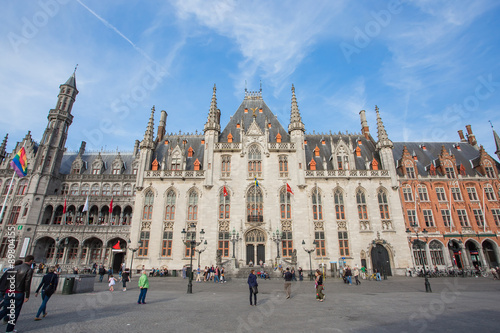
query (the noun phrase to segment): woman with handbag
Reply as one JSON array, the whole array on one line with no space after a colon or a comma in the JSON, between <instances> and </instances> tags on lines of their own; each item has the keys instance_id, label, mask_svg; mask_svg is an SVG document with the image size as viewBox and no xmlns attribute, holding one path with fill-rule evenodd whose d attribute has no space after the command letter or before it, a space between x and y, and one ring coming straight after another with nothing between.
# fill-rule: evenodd
<instances>
[{"instance_id":1,"label":"woman with handbag","mask_svg":"<svg viewBox=\"0 0 500 333\"><path fill-rule=\"evenodd\" d=\"M252 269L248 277L247 283L248 283L249 287L250 297L249 298L251 307L253 305L256 306L257 304L257 297L258 289L257 276L254 274L256 270ZM254 297L254 303L252 304L252 293Z\"/></svg>"},{"instance_id":2,"label":"woman with handbag","mask_svg":"<svg viewBox=\"0 0 500 333\"><path fill-rule=\"evenodd\" d=\"M58 282L58 276L55 272L55 267L50 267L47 274L43 277L35 293L35 297L37 297L40 289L42 289L41 295L42 299L42 303L38 310L37 315L36 313L35 321L41 320L40 315L43 311L43 317L47 316L46 307L47 303L50 298L57 288Z\"/></svg>"}]
</instances>

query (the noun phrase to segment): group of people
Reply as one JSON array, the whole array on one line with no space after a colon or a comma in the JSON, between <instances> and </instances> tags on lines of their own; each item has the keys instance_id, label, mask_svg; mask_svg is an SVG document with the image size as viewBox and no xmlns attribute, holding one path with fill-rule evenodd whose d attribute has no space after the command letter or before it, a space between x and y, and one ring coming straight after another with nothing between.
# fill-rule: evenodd
<instances>
[{"instance_id":1,"label":"group of people","mask_svg":"<svg viewBox=\"0 0 500 333\"><path fill-rule=\"evenodd\" d=\"M168 273L168 268L164 267L165 268L157 268L155 269L154 267L150 270L149 275L151 277L156 277L160 276L161 277L168 276L169 272Z\"/></svg>"},{"instance_id":2,"label":"group of people","mask_svg":"<svg viewBox=\"0 0 500 333\"><path fill-rule=\"evenodd\" d=\"M361 271L356 264L353 270L348 264L343 271L342 276L344 283L351 285L352 285L352 276L354 276L355 281L356 285L360 285L361 283L359 279L360 273Z\"/></svg>"},{"instance_id":3,"label":"group of people","mask_svg":"<svg viewBox=\"0 0 500 333\"><path fill-rule=\"evenodd\" d=\"M199 265L196 271L196 282L202 282L202 276L203 278L203 282L212 281L214 281L214 283L224 283L226 282L225 273L224 267L215 266L214 268L213 264L211 267L205 266L203 273L200 266Z\"/></svg>"}]
</instances>

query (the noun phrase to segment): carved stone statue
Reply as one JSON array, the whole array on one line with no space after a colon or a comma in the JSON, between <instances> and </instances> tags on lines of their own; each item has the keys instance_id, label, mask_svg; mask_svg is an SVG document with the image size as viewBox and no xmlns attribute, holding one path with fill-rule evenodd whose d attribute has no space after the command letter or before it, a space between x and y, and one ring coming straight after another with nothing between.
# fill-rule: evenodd
<instances>
[{"instance_id":1,"label":"carved stone statue","mask_svg":"<svg viewBox=\"0 0 500 333\"><path fill-rule=\"evenodd\" d=\"M294 266L297 264L297 251L295 248L292 253L291 261Z\"/></svg>"},{"instance_id":2,"label":"carved stone statue","mask_svg":"<svg viewBox=\"0 0 500 333\"><path fill-rule=\"evenodd\" d=\"M216 260L216 264L217 266L221 266L222 264L222 252L221 250L217 250Z\"/></svg>"}]
</instances>

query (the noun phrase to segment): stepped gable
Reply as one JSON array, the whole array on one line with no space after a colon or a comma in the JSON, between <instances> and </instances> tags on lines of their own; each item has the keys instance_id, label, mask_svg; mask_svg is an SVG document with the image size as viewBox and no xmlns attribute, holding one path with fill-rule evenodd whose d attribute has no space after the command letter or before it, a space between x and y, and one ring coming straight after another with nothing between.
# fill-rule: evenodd
<instances>
[{"instance_id":1,"label":"stepped gable","mask_svg":"<svg viewBox=\"0 0 500 333\"><path fill-rule=\"evenodd\" d=\"M304 145L307 165L307 169L309 169L309 164L314 157L316 164L316 170L324 170L323 161L326 160L327 164L327 170L334 170L333 163L336 163L334 159L336 159L336 150L340 145L342 140L345 144L345 152L350 156L354 155L355 167L356 170L367 170L366 161L371 162L374 157L381 166L380 159L373 142L361 134L340 134L306 134L305 137L306 145ZM356 156L356 149L359 145L361 156ZM315 156L315 150L317 146L319 149L319 156ZM362 144L357 144L359 140ZM325 144L321 143L324 139Z\"/></svg>"},{"instance_id":2,"label":"stepped gable","mask_svg":"<svg viewBox=\"0 0 500 333\"><path fill-rule=\"evenodd\" d=\"M205 138L203 134L166 134L163 141L157 143L153 155L153 161L155 157L160 164L160 169L164 169L167 170L171 168L167 165L166 167L163 165L168 159L172 151L178 146L182 150L184 154L185 170L194 170L194 163L197 159L203 165L205 146L202 142ZM193 153L192 157L188 157L188 152L190 147L193 149Z\"/></svg>"},{"instance_id":3,"label":"stepped gable","mask_svg":"<svg viewBox=\"0 0 500 333\"><path fill-rule=\"evenodd\" d=\"M79 152L66 152L63 157L60 169L60 174L70 174L72 166L73 161L77 158ZM89 152L81 155L81 160L85 163L86 167L81 170L80 174L92 174L92 163L99 157L99 152ZM112 174L112 165L118 155L118 152L100 152L101 158L105 165L105 168L101 174ZM132 164L135 159L132 152L121 153L120 151L120 156L123 161L125 168L122 174L132 174Z\"/></svg>"},{"instance_id":4,"label":"stepped gable","mask_svg":"<svg viewBox=\"0 0 500 333\"><path fill-rule=\"evenodd\" d=\"M465 172L467 176L481 176L481 174L474 168L478 166L480 158L480 152L470 144L465 142L456 143L452 142L394 142L393 156L396 162L400 165L404 146L406 146L411 155L416 155L417 159L415 164L418 170L418 174L422 176L428 176L430 173L430 166L432 162L435 166L437 175L442 175L438 167L440 165L439 158L443 148L455 157L456 163L455 167L460 167L462 164L465 168ZM399 168L397 168L398 176L404 176ZM496 162L497 170L500 170L500 164ZM458 145L461 149L456 149ZM424 145L426 149L423 149Z\"/></svg>"},{"instance_id":5,"label":"stepped gable","mask_svg":"<svg viewBox=\"0 0 500 333\"><path fill-rule=\"evenodd\" d=\"M246 92L245 98L222 132L219 137L219 142L228 142L228 134L231 133L233 137L233 142L241 142L240 130L243 128L245 134L253 122L254 118L254 114L253 110L255 110L255 117L256 123L261 131L265 133L266 127L269 131L269 136L268 141L272 143L277 142L276 137L279 131L281 138L281 142L290 142L290 137L287 130L285 130L277 118L263 100L260 92L254 93L250 92ZM240 128L237 128L237 124L240 124ZM268 126L269 122L271 125L270 129ZM246 108L248 112L244 112ZM258 110L262 109L262 113Z\"/></svg>"}]
</instances>

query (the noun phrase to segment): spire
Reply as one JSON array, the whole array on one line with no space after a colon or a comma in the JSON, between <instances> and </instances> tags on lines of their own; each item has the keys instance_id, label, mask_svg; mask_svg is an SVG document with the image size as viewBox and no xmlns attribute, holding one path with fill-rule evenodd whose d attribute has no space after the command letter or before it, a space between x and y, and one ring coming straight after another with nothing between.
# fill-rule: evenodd
<instances>
[{"instance_id":1,"label":"spire","mask_svg":"<svg viewBox=\"0 0 500 333\"><path fill-rule=\"evenodd\" d=\"M391 140L389 140L388 136L383 123L381 119L378 106L375 106L375 109L377 117L377 131L378 137L377 148L383 148L387 147L392 148L393 144Z\"/></svg>"},{"instance_id":2,"label":"spire","mask_svg":"<svg viewBox=\"0 0 500 333\"><path fill-rule=\"evenodd\" d=\"M292 83L292 89L291 87L292 92L291 113L290 123L288 128L289 132L290 133L295 130L299 130L303 132L305 131L304 125L301 119L301 118L296 98L294 85Z\"/></svg>"},{"instance_id":3,"label":"spire","mask_svg":"<svg viewBox=\"0 0 500 333\"><path fill-rule=\"evenodd\" d=\"M149 121L145 132L143 141L141 143L141 148L153 148L153 143L154 123L154 118L155 106L153 106L151 110L151 113Z\"/></svg>"},{"instance_id":4,"label":"spire","mask_svg":"<svg viewBox=\"0 0 500 333\"><path fill-rule=\"evenodd\" d=\"M218 132L220 132L220 111L217 107L216 90L216 85L214 84L212 97L211 104L208 116L207 121L204 128L205 131L210 130L214 130Z\"/></svg>"},{"instance_id":5,"label":"spire","mask_svg":"<svg viewBox=\"0 0 500 333\"><path fill-rule=\"evenodd\" d=\"M64 85L67 85L72 87L76 89L76 80L75 75L78 65L78 63L75 67L74 71L70 77L66 82Z\"/></svg>"},{"instance_id":6,"label":"spire","mask_svg":"<svg viewBox=\"0 0 500 333\"><path fill-rule=\"evenodd\" d=\"M493 126L490 120L490 124L492 128L494 139L496 147L496 149L495 153L498 157L500 160L500 138L496 132L493 128ZM3 144L2 145L3 147Z\"/></svg>"},{"instance_id":7,"label":"spire","mask_svg":"<svg viewBox=\"0 0 500 333\"><path fill-rule=\"evenodd\" d=\"M7 133L1 145L0 146L0 163L2 163L4 158L6 157L6 146L8 138L8 133Z\"/></svg>"}]
</instances>

